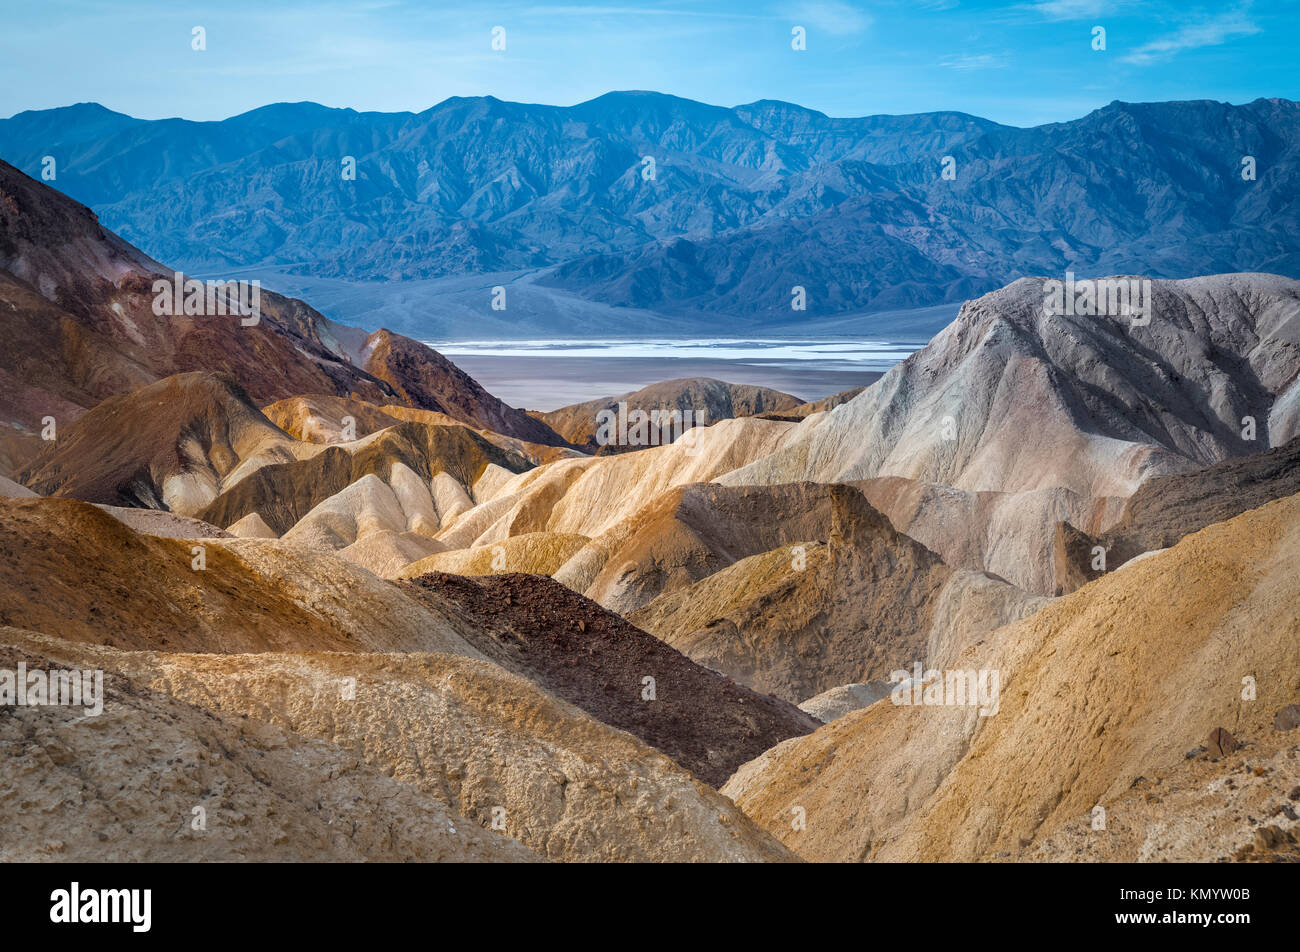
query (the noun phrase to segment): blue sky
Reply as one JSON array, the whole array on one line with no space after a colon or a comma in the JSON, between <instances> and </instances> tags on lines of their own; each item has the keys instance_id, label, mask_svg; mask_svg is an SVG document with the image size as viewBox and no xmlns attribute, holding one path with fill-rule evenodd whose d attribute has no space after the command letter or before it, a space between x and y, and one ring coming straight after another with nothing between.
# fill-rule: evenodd
<instances>
[{"instance_id":1,"label":"blue sky","mask_svg":"<svg viewBox=\"0 0 1300 952\"><path fill-rule=\"evenodd\" d=\"M614 89L651 89L727 106L767 98L789 100L838 116L956 109L1018 126L1072 119L1113 100L1215 99L1241 103L1264 95L1300 99L1300 75L1294 43L1300 35L1300 1L1248 0L1208 3L1191 0L1030 0L1012 4L961 0L746 0L742 2L635 2L493 3L223 1L219 3L45 1L6 5L0 42L0 115L91 100L143 118L220 119L270 102L308 100L366 110L421 110L452 95L495 95L501 99L569 105ZM806 29L806 50L791 50L791 29ZM206 30L207 50L190 48L195 25ZM1106 29L1106 51L1090 48L1096 25ZM491 49L492 29L505 27L505 51Z\"/></svg>"}]
</instances>

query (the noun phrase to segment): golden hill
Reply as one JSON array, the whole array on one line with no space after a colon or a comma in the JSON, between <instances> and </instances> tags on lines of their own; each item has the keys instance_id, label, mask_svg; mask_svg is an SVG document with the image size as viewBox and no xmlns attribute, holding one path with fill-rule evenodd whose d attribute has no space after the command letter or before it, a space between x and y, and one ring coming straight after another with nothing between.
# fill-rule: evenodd
<instances>
[{"instance_id":1,"label":"golden hill","mask_svg":"<svg viewBox=\"0 0 1300 952\"><path fill-rule=\"evenodd\" d=\"M1172 769L1219 727L1262 749L1270 740L1277 709L1300 700L1300 576L1293 570L1300 553L1300 496L1292 496L1189 535L1173 548L1121 568L974 644L945 667L1000 672L1000 705L995 715L981 718L971 706L905 706L883 701L830 723L809 736L788 741L741 768L724 788L750 815L807 858L827 860L974 860L1021 856L1097 806L1123 812L1122 800L1140 777ZM1234 844L1215 840L1208 828L1194 853L1214 859ZM796 805L807 810L807 830L791 830L790 811ZM1253 684L1254 700L1242 695Z\"/></svg>"},{"instance_id":2,"label":"golden hill","mask_svg":"<svg viewBox=\"0 0 1300 952\"><path fill-rule=\"evenodd\" d=\"M161 538L140 534L93 505L70 499L4 499L0 499L0 588L0 624L42 631L73 641L129 648L224 652L290 650L438 650L477 656L446 621L411 601L390 584L334 556L267 540ZM205 568L195 569L195 546L200 546Z\"/></svg>"}]
</instances>

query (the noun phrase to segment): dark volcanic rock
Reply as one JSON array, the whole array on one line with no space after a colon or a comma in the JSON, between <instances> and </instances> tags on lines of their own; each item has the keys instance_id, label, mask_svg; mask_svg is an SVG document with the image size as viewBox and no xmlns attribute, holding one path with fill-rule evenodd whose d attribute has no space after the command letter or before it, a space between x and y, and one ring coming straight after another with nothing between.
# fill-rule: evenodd
<instances>
[{"instance_id":1,"label":"dark volcanic rock","mask_svg":"<svg viewBox=\"0 0 1300 952\"><path fill-rule=\"evenodd\" d=\"M515 574L468 578L439 572L398 583L406 593L444 609L449 605L470 623L462 635L486 656L608 724L625 730L664 752L706 782L719 787L737 767L785 739L814 731L819 722L785 701L753 691L697 663L591 601L546 577ZM649 700L646 678L653 678L654 700Z\"/></svg>"},{"instance_id":2,"label":"dark volcanic rock","mask_svg":"<svg viewBox=\"0 0 1300 952\"><path fill-rule=\"evenodd\" d=\"M1211 731L1207 744L1210 756L1221 757L1229 755L1239 749L1242 745L1232 734L1222 727L1218 727Z\"/></svg>"},{"instance_id":3,"label":"dark volcanic rock","mask_svg":"<svg viewBox=\"0 0 1300 952\"><path fill-rule=\"evenodd\" d=\"M1280 709L1274 719L1274 728L1279 731L1290 731L1300 726L1300 705L1292 704Z\"/></svg>"}]
</instances>

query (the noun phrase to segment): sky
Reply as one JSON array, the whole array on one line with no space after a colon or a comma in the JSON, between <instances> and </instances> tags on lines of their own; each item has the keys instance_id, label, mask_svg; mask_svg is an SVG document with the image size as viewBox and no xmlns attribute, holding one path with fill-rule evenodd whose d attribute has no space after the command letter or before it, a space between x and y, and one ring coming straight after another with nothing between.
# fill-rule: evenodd
<instances>
[{"instance_id":1,"label":"sky","mask_svg":"<svg viewBox=\"0 0 1300 952\"><path fill-rule=\"evenodd\" d=\"M654 90L725 106L778 98L838 116L956 110L1019 126L1074 119L1114 100L1212 99L1240 103L1263 97L1300 98L1300 69L1294 43L1300 35L1300 0L1024 0L1015 4L964 0L739 0L695 3L678 0L462 3L313 0L306 2L224 0L218 3L58 0L29 3L5 0L0 35L0 116L89 100L141 118L221 119L273 102L306 100L359 110L421 111L451 96L493 95L504 100L571 105L613 90ZM805 49L793 50L795 28L802 28ZM194 29L202 28L206 49L195 50ZM1104 29L1105 49L1094 49L1097 27ZM505 48L493 49L494 30Z\"/></svg>"}]
</instances>

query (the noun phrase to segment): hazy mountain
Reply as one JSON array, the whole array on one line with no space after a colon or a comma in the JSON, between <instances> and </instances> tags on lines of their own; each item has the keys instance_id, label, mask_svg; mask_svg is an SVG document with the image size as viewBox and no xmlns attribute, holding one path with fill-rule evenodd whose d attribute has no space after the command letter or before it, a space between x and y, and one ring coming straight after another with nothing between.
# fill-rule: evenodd
<instances>
[{"instance_id":1,"label":"hazy mountain","mask_svg":"<svg viewBox=\"0 0 1300 952\"><path fill-rule=\"evenodd\" d=\"M655 93L620 91L571 107L515 104L491 98L452 98L421 113L361 113L306 103L270 105L220 122L132 119L93 104L22 113L0 123L0 155L34 175L47 154L58 160L56 186L96 209L106 224L156 257L198 272L273 265L320 278L419 280L487 272L545 271L538 283L605 303L673 313L724 312L748 325L959 301L1028 273L1140 273L1163 278L1232 271L1267 271L1299 277L1300 107L1274 98L1238 106L1208 101L1110 105L1077 120L1020 130L958 113L837 119L787 103L765 101L728 109ZM807 288L808 311L790 311L792 286ZM356 158L356 181L341 177L344 156ZM1242 179L1244 156L1255 158L1257 180ZM940 176L945 155L954 159L955 180Z\"/></svg>"}]
</instances>

